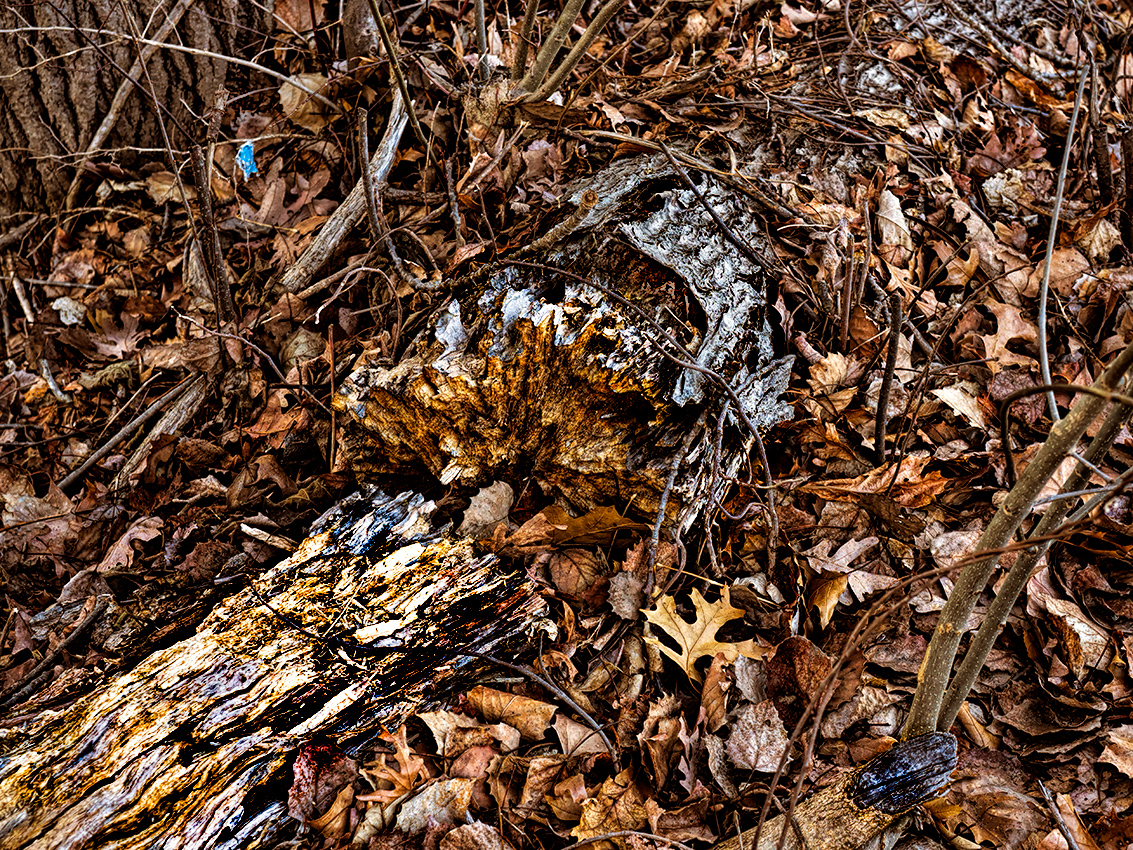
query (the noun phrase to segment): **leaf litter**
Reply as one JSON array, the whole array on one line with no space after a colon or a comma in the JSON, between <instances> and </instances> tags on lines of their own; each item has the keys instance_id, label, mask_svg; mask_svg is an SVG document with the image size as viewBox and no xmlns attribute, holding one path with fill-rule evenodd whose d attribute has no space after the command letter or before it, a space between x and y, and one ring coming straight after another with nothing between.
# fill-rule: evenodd
<instances>
[{"instance_id":1,"label":"leaf litter","mask_svg":"<svg viewBox=\"0 0 1133 850\"><path fill-rule=\"evenodd\" d=\"M559 846L624 830L653 832L605 839L605 848L715 840L754 815L777 768L821 786L870 757L896 732L950 578L1007 486L1006 450L1024 466L1052 425L1039 396L1018 401L1008 448L997 431L1000 401L1039 382L1039 298L1046 238L1073 96L1072 76L1051 76L1094 53L1117 57L1100 75L1102 113L1073 144L1062 225L1050 262L1047 343L1054 377L1083 385L1133 332L1128 202L1102 202L1098 168L1127 174L1128 58L1117 50L1130 13L1092 3L1090 23L962 17L952 33L893 4L871 8L713 1L678 11L665 2L622 11L555 98L516 106L518 136L486 102L459 101L453 87L471 82L478 59L470 9L434 4L402 24L400 35L421 120L450 145L451 188L425 148L405 137L384 206L407 263L457 274L535 236L530 221L552 222L572 179L655 140L696 151L762 202L778 263L777 329L793 353L795 419L767 436L780 499L778 550L768 557L768 528L744 515L753 488L738 482L704 549L680 552L619 504L577 517L527 491L489 503L470 492L446 496L484 547L527 565L555 606L555 632L530 658L589 718L530 681L498 680L386 733L381 749L352 758L312 742L297 751L289 807L309 846L486 848ZM15 275L35 285L5 317L6 372L0 379L0 551L8 606L0 649L7 708L22 715L59 708L154 641L192 629L218 595L268 565L353 483L327 403L344 369L365 347L395 364L439 297L404 285L389 261L358 236L346 239L334 273L297 296L273 285L303 252L358 176L346 120L310 94L379 107L388 85L376 55L335 72L305 37L329 28L322 4L280 3L275 57L292 82L226 109L214 176L226 273L239 284L237 333L218 339L180 187L159 157L99 183L102 206L13 255ZM947 797L926 807L924 840L967 846L1065 848L1064 828L1081 847L1124 848L1133 840L1133 735L1130 731L1130 496L1120 490L1054 547L1026 590L959 720L961 763ZM149 442L124 483L137 434L101 456L76 487L58 483L190 371L204 371L211 389L183 427ZM65 642L99 594L141 615L130 628L96 626L83 641ZM810 761L793 728L839 661ZM493 58L509 64L519 42L516 20L499 15L489 25ZM1097 471L1099 484L1130 466L1133 437L1126 427ZM864 644L847 637L879 598L904 585ZM773 116L770 140L750 151L744 126ZM1012 30L1006 55L970 27ZM597 745L592 720L613 733L619 761ZM29 688L28 673L53 652L54 674ZM250 140L253 169L236 178L235 163ZM896 333L896 368L886 373L884 348ZM902 323L894 329L888 293L900 300ZM889 429L877 455L877 411Z\"/></svg>"}]
</instances>

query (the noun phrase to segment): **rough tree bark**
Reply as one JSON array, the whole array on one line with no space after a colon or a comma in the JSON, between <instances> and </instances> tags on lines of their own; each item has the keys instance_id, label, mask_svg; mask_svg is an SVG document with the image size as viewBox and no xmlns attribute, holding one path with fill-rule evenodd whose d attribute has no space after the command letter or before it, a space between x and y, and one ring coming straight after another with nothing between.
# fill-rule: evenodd
<instances>
[{"instance_id":1,"label":"rough tree bark","mask_svg":"<svg viewBox=\"0 0 1133 850\"><path fill-rule=\"evenodd\" d=\"M267 26L262 5L228 0L140 0L124 4L113 0L32 0L0 3L0 222L16 212L57 212L120 87L146 45L132 36L220 54L243 56ZM227 62L165 46L155 51L138 80L146 94L131 85L101 150L100 162L129 167L132 148L161 148L164 144L155 114L154 99L165 107L171 143L179 149L204 137L202 117L225 81ZM176 21L171 31L165 34L166 24Z\"/></svg>"}]
</instances>

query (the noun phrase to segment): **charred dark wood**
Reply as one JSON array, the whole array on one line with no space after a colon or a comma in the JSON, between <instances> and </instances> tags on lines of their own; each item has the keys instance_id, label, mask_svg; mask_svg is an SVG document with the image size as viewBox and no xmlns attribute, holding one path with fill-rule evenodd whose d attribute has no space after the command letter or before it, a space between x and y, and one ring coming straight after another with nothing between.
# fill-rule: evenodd
<instances>
[{"instance_id":1,"label":"charred dark wood","mask_svg":"<svg viewBox=\"0 0 1133 850\"><path fill-rule=\"evenodd\" d=\"M792 816L782 815L768 822L758 835L754 829L734 838L717 843L711 850L775 850L785 826L784 850L855 850L884 831L915 806L929 800L943 788L957 764L956 738L951 734L938 732L916 737L900 743L830 786L819 791L799 804Z\"/></svg>"}]
</instances>

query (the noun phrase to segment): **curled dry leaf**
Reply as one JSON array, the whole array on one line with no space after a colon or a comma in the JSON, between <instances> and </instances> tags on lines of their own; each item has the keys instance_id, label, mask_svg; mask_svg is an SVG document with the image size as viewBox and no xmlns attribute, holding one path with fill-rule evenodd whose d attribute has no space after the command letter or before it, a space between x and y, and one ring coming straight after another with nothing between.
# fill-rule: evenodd
<instances>
[{"instance_id":1,"label":"curled dry leaf","mask_svg":"<svg viewBox=\"0 0 1133 850\"><path fill-rule=\"evenodd\" d=\"M573 548L552 553L548 565L551 579L557 589L569 599L581 603L584 609L595 607L606 600L608 581L606 576L607 568L601 555L589 549Z\"/></svg>"},{"instance_id":2,"label":"curled dry leaf","mask_svg":"<svg viewBox=\"0 0 1133 850\"><path fill-rule=\"evenodd\" d=\"M557 707L548 703L478 685L468 692L467 699L470 706L486 720L490 722L503 722L517 729L525 740L539 740L543 738Z\"/></svg>"},{"instance_id":3,"label":"curled dry leaf","mask_svg":"<svg viewBox=\"0 0 1133 850\"><path fill-rule=\"evenodd\" d=\"M358 796L359 800L387 804L400 799L424 782L432 775L427 763L409 747L406 736L406 728L402 726L395 735L386 731L381 734L381 740L394 747L394 753L383 754L375 764L368 765L360 772L374 784L376 790Z\"/></svg>"},{"instance_id":4,"label":"curled dry leaf","mask_svg":"<svg viewBox=\"0 0 1133 850\"><path fill-rule=\"evenodd\" d=\"M605 780L595 796L584 801L579 825L571 830L571 835L577 839L583 839L623 830L640 830L647 822L647 812L644 806L645 794L637 785L634 778L636 770L631 767L622 771L614 777ZM596 842L590 845L597 850L608 850L613 846L622 846L622 841L615 838L614 842L608 841Z\"/></svg>"},{"instance_id":5,"label":"curled dry leaf","mask_svg":"<svg viewBox=\"0 0 1133 850\"><path fill-rule=\"evenodd\" d=\"M701 699L701 708L704 714L706 726L710 732L715 732L726 722L727 708L727 691L731 688L732 678L728 663L722 653L717 653L710 666L706 678Z\"/></svg>"}]
</instances>

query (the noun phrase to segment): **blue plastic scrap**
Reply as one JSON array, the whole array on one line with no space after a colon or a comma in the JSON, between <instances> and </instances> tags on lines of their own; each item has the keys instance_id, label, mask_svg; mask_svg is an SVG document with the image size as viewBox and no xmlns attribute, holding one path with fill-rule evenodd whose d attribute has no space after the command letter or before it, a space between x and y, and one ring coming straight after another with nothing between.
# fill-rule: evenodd
<instances>
[{"instance_id":1,"label":"blue plastic scrap","mask_svg":"<svg viewBox=\"0 0 1133 850\"><path fill-rule=\"evenodd\" d=\"M244 181L255 175L258 171L254 155L255 142L250 140L245 142L239 147L236 158L236 162L242 172Z\"/></svg>"}]
</instances>

